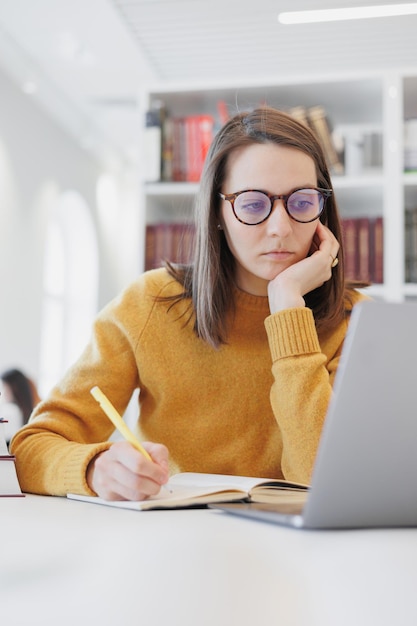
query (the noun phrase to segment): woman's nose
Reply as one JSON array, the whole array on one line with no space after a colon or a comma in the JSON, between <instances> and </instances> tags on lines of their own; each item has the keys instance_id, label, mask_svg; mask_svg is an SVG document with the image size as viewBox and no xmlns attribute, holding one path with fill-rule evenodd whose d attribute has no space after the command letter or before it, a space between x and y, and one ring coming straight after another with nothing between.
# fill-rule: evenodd
<instances>
[{"instance_id":1,"label":"woman's nose","mask_svg":"<svg viewBox=\"0 0 417 626\"><path fill-rule=\"evenodd\" d=\"M292 221L285 208L283 199L277 199L274 203L271 213L267 221L267 228L269 234L278 236L282 237L286 236L291 233L292 229Z\"/></svg>"}]
</instances>

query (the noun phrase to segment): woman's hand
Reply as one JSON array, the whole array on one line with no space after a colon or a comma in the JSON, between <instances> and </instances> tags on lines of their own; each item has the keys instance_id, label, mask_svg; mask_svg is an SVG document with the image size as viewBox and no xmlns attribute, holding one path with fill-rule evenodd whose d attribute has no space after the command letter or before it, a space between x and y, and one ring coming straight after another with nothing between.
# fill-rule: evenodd
<instances>
[{"instance_id":1,"label":"woman's hand","mask_svg":"<svg viewBox=\"0 0 417 626\"><path fill-rule=\"evenodd\" d=\"M168 450L163 444L143 443L144 447L152 457L153 462L149 460L129 443L125 442L116 442L107 450L94 457L88 466L86 478L89 486L98 496L108 500L143 500L150 496L158 494L161 486L167 482L169 477L168 470Z\"/></svg>"},{"instance_id":2,"label":"woman's hand","mask_svg":"<svg viewBox=\"0 0 417 626\"><path fill-rule=\"evenodd\" d=\"M310 255L286 269L269 283L268 288L269 305L271 313L288 308L305 306L304 295L318 287L331 278L332 272L332 262L337 256L340 246L333 234L326 226L319 222L312 243Z\"/></svg>"}]
</instances>

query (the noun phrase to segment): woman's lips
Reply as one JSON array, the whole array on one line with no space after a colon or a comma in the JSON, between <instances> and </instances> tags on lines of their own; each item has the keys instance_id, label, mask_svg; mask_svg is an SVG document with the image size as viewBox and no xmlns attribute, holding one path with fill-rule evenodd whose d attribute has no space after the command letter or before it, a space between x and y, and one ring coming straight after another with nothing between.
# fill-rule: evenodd
<instances>
[{"instance_id":1,"label":"woman's lips","mask_svg":"<svg viewBox=\"0 0 417 626\"><path fill-rule=\"evenodd\" d=\"M294 253L286 250L272 250L270 251L265 253L264 256L277 261L283 261L287 260L292 257Z\"/></svg>"}]
</instances>

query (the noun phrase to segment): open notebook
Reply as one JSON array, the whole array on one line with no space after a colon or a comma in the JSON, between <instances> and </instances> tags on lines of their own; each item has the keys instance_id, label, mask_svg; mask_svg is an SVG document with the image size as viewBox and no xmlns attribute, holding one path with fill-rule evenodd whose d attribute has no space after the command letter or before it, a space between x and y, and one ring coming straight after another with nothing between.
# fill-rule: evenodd
<instances>
[{"instance_id":1,"label":"open notebook","mask_svg":"<svg viewBox=\"0 0 417 626\"><path fill-rule=\"evenodd\" d=\"M323 430L309 491L303 499L299 493L295 503L258 504L254 503L232 504L216 506L228 512L275 523L307 528L341 528L417 526L417 303L390 303L366 301L358 304L353 311L334 385L334 391Z\"/></svg>"},{"instance_id":2,"label":"open notebook","mask_svg":"<svg viewBox=\"0 0 417 626\"><path fill-rule=\"evenodd\" d=\"M120 508L139 510L168 509L201 506L216 502L227 502L248 499L259 502L275 502L277 498L281 499L285 495L293 498L306 490L308 486L280 479L270 479L240 476L200 473L185 473L174 474L158 495L141 501L110 501L94 496L87 496L69 493L67 498Z\"/></svg>"}]
</instances>

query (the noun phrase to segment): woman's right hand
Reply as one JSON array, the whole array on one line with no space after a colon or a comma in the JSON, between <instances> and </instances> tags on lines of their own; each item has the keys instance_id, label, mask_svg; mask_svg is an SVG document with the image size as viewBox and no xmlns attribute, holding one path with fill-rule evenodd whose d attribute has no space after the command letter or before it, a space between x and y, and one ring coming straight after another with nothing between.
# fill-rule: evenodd
<instances>
[{"instance_id":1,"label":"woman's right hand","mask_svg":"<svg viewBox=\"0 0 417 626\"><path fill-rule=\"evenodd\" d=\"M159 493L161 486L167 482L169 477L168 468L168 451L165 445L147 442L142 444L152 457L153 461L147 459L128 442L116 442L107 450L94 457L87 468L86 480L90 488L100 497L107 500L142 500Z\"/></svg>"}]
</instances>

